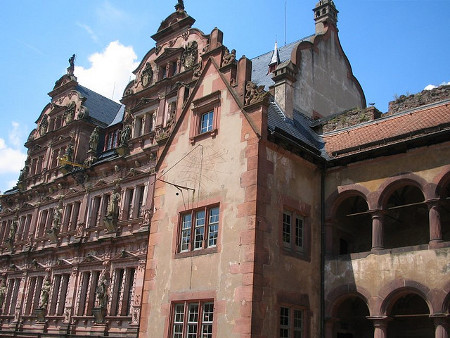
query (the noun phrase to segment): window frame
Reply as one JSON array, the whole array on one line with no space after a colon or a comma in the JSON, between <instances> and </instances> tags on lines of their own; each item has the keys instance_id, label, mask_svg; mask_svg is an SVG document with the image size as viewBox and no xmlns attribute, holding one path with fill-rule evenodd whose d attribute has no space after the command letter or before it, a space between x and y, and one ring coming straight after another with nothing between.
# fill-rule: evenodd
<instances>
[{"instance_id":1,"label":"window frame","mask_svg":"<svg viewBox=\"0 0 450 338\"><path fill-rule=\"evenodd\" d=\"M285 209L282 214L282 243L284 248L296 252L305 252L305 247L304 243L305 241L305 228L304 224L305 222L304 217L297 213L299 212L292 211ZM299 237L297 230L298 221L301 221L301 232ZM289 234L285 231L287 223L289 224ZM297 245L297 240L300 236L301 241L301 245ZM288 223L286 221L286 217L284 216L289 216L290 222ZM287 242L284 238L289 236L289 240Z\"/></svg>"},{"instance_id":2,"label":"window frame","mask_svg":"<svg viewBox=\"0 0 450 338\"><path fill-rule=\"evenodd\" d=\"M307 336L306 331L306 309L302 307L283 304L278 306L278 315L277 320L278 318L277 331L277 336L281 338L299 338L294 334L300 332L300 338L304 338ZM295 317L296 313L301 313L301 318L300 327L296 325L296 319ZM283 325L282 319L283 315L284 315L284 318L287 318L287 323ZM287 335L281 335L281 330L287 330ZM283 314L283 310L287 310L287 316Z\"/></svg>"},{"instance_id":3,"label":"window frame","mask_svg":"<svg viewBox=\"0 0 450 338\"><path fill-rule=\"evenodd\" d=\"M216 310L214 304L214 299L202 299L200 300L195 300L173 301L171 304L170 320L168 333L168 337L177 338L184 338L188 337L188 327L196 326L196 332L189 332L190 333L195 333L197 337L214 337L214 319ZM191 315L190 308L197 305L197 312L191 314L196 316L196 320L191 320ZM207 312L210 314L206 319L205 312L206 307L212 305L212 312ZM181 332L175 332L175 325L181 328ZM206 336L204 330L205 326L209 328ZM183 312L176 312L177 310L182 308Z\"/></svg>"},{"instance_id":4,"label":"window frame","mask_svg":"<svg viewBox=\"0 0 450 338\"><path fill-rule=\"evenodd\" d=\"M219 243L221 217L220 204L216 203L217 204L211 204L179 213L177 229L176 244L176 251L175 256L180 257L217 252ZM197 234L201 235L202 237L200 246L198 246L199 241L195 238ZM182 239L187 238L187 248L184 247L185 241ZM214 233L213 237L209 236Z\"/></svg>"},{"instance_id":5,"label":"window frame","mask_svg":"<svg viewBox=\"0 0 450 338\"><path fill-rule=\"evenodd\" d=\"M279 247L282 254L304 260L310 262L311 260L311 223L310 212L311 206L307 204L289 197L283 197L283 203L279 210L278 227L279 231L278 238ZM290 242L288 243L284 239L285 214L291 214L291 223ZM302 245L300 246L296 245L295 241L296 237L296 220L301 220L302 231L301 236Z\"/></svg>"},{"instance_id":6,"label":"window frame","mask_svg":"<svg viewBox=\"0 0 450 338\"><path fill-rule=\"evenodd\" d=\"M192 117L190 133L190 141L192 145L199 140L208 137L214 137L218 134L221 100L221 93L219 90L199 99L193 101ZM206 114L211 114L212 116L211 126L208 130L202 131L201 124L202 126L202 117Z\"/></svg>"}]
</instances>

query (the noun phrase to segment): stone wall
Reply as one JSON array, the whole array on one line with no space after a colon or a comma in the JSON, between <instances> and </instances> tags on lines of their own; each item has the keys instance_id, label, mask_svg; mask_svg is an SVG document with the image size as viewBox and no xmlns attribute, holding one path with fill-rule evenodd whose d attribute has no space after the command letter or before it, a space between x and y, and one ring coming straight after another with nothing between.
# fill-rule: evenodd
<instances>
[{"instance_id":1,"label":"stone wall","mask_svg":"<svg viewBox=\"0 0 450 338\"><path fill-rule=\"evenodd\" d=\"M424 105L429 104L450 98L450 85L445 85L438 87L431 90L424 90L420 93L414 94L408 96L402 95L395 100L390 102L388 112L385 114L390 115L400 112L418 107Z\"/></svg>"},{"instance_id":2,"label":"stone wall","mask_svg":"<svg viewBox=\"0 0 450 338\"><path fill-rule=\"evenodd\" d=\"M329 119L325 119L322 125L322 129L323 133L331 132L337 130L357 125L361 123L371 121L380 117L382 113L374 107L369 107L364 109L356 108L348 110L333 117Z\"/></svg>"}]
</instances>

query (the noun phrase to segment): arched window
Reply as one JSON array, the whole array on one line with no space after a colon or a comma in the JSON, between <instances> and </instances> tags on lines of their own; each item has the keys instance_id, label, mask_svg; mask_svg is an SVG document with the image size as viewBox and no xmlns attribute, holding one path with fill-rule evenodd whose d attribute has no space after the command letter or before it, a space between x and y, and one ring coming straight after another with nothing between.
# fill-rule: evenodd
<instances>
[{"instance_id":1,"label":"arched window","mask_svg":"<svg viewBox=\"0 0 450 338\"><path fill-rule=\"evenodd\" d=\"M368 211L368 206L366 201L360 196L351 196L341 202L337 209L335 220L334 239L334 248L336 248L335 253L342 254L346 254L369 251L371 250L371 217Z\"/></svg>"},{"instance_id":2,"label":"arched window","mask_svg":"<svg viewBox=\"0 0 450 338\"><path fill-rule=\"evenodd\" d=\"M414 293L407 293L396 299L387 315L392 318L388 325L387 334L388 332L388 337L410 337L431 338L435 338L435 331L433 321L429 316L430 312L427 304L422 297Z\"/></svg>"},{"instance_id":3,"label":"arched window","mask_svg":"<svg viewBox=\"0 0 450 338\"><path fill-rule=\"evenodd\" d=\"M422 192L418 187L411 185L404 185L391 192L386 201L384 208L384 244L385 248L392 248L419 245L429 243L429 215L428 208L424 200L424 196Z\"/></svg>"},{"instance_id":4,"label":"arched window","mask_svg":"<svg viewBox=\"0 0 450 338\"><path fill-rule=\"evenodd\" d=\"M343 301L336 307L334 312L337 319L336 323L334 324L333 337L340 338L366 338L373 337L374 328L372 322L365 317L370 315L367 305L359 296L351 295Z\"/></svg>"}]
</instances>

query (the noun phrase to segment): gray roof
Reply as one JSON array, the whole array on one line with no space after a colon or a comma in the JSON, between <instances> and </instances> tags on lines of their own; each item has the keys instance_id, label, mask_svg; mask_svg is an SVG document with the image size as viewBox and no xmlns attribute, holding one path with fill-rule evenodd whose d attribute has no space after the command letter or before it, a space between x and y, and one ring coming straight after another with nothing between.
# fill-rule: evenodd
<instances>
[{"instance_id":1,"label":"gray roof","mask_svg":"<svg viewBox=\"0 0 450 338\"><path fill-rule=\"evenodd\" d=\"M314 149L317 153L321 153L324 147L324 143L321 137L314 132L311 128L312 121L307 117L298 111L294 111L293 119L288 119L276 102L272 100L269 106L268 113L268 125L269 131L273 131L277 130L289 135L302 144L310 148Z\"/></svg>"},{"instance_id":2,"label":"gray roof","mask_svg":"<svg viewBox=\"0 0 450 338\"><path fill-rule=\"evenodd\" d=\"M125 105L121 105L121 106L114 119L108 126L110 126L115 125L122 122L125 110Z\"/></svg>"},{"instance_id":3,"label":"gray roof","mask_svg":"<svg viewBox=\"0 0 450 338\"><path fill-rule=\"evenodd\" d=\"M271 62L274 51L273 50L252 59L252 74L251 79L255 84L260 85L264 85L266 91L274 83L272 79L272 74L268 74L269 65ZM290 59L292 51L296 45L303 41L308 41L314 35L312 35L278 48L280 63L282 63Z\"/></svg>"},{"instance_id":4,"label":"gray roof","mask_svg":"<svg viewBox=\"0 0 450 338\"><path fill-rule=\"evenodd\" d=\"M77 85L76 89L86 100L83 105L88 109L90 118L98 122L103 127L110 125L116 117L122 105L95 92L87 88L80 85Z\"/></svg>"}]
</instances>

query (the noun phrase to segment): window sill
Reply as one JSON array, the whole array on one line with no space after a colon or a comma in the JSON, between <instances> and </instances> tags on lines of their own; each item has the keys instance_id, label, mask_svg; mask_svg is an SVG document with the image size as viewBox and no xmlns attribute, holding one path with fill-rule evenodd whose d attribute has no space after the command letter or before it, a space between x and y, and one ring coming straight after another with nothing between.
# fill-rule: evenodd
<instances>
[{"instance_id":1,"label":"window sill","mask_svg":"<svg viewBox=\"0 0 450 338\"><path fill-rule=\"evenodd\" d=\"M204 249L200 249L191 251L179 252L175 253L174 259L175 258L176 259L181 258L192 257L210 254L219 252L218 251L217 248L217 246L213 247L212 247Z\"/></svg>"},{"instance_id":2,"label":"window sill","mask_svg":"<svg viewBox=\"0 0 450 338\"><path fill-rule=\"evenodd\" d=\"M190 140L191 144L194 144L199 141L207 138L210 137L214 138L217 134L218 133L218 129L217 128L210 131L204 133L198 134L192 137L190 137Z\"/></svg>"},{"instance_id":3,"label":"window sill","mask_svg":"<svg viewBox=\"0 0 450 338\"><path fill-rule=\"evenodd\" d=\"M284 255L289 256L300 259L305 261L310 262L310 258L306 251L302 250L303 251L298 250L294 250L290 248L284 247L282 247L281 250Z\"/></svg>"}]
</instances>

